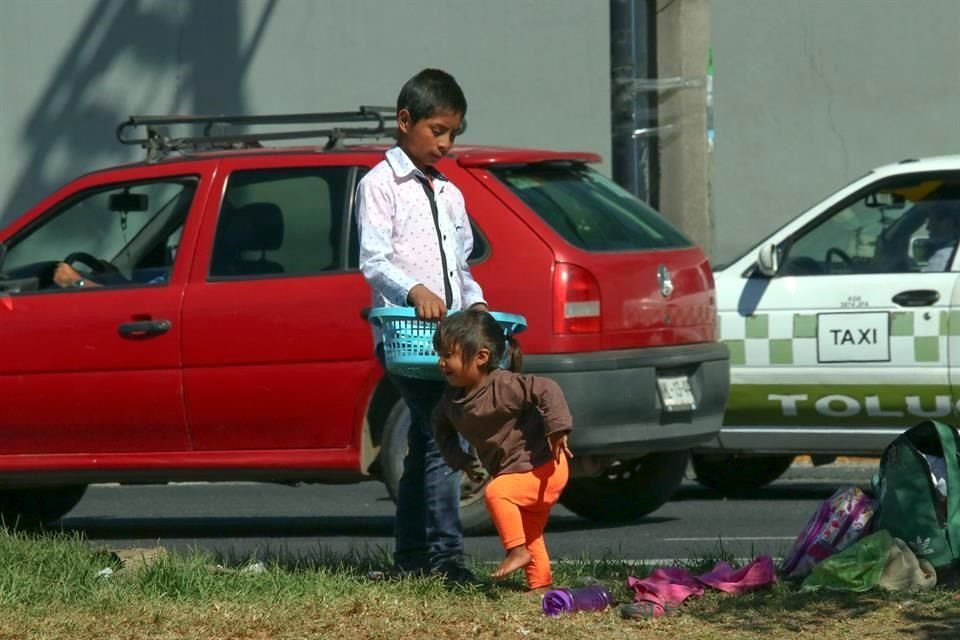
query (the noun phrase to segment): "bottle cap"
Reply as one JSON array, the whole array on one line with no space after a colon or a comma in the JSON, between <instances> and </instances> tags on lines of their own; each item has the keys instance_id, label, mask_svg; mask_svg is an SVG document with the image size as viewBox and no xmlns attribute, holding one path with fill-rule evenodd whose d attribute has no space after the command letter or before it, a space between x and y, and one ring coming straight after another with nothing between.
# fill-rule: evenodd
<instances>
[{"instance_id":1,"label":"bottle cap","mask_svg":"<svg viewBox=\"0 0 960 640\"><path fill-rule=\"evenodd\" d=\"M544 594L542 602L542 608L544 613L549 616L556 616L562 613L572 611L574 602L572 595L567 589L554 589Z\"/></svg>"}]
</instances>

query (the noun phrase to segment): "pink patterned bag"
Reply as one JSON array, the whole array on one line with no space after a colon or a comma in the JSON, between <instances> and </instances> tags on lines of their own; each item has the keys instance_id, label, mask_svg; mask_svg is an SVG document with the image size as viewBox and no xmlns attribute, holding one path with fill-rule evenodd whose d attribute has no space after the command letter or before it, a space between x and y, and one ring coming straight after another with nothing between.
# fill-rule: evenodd
<instances>
[{"instance_id":1,"label":"pink patterned bag","mask_svg":"<svg viewBox=\"0 0 960 640\"><path fill-rule=\"evenodd\" d=\"M828 499L822 502L817 511L809 521L780 565L780 571L786 578L801 578L809 574L814 565L826 558L850 546L868 532L868 527L876 509L875 501L857 487L848 487L837 491Z\"/></svg>"}]
</instances>

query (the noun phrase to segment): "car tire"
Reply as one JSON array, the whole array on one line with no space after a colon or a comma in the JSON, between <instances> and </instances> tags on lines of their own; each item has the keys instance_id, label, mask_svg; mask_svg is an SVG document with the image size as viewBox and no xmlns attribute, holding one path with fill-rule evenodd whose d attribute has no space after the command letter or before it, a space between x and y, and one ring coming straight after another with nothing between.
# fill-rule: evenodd
<instances>
[{"instance_id":1,"label":"car tire","mask_svg":"<svg viewBox=\"0 0 960 640\"><path fill-rule=\"evenodd\" d=\"M70 485L68 486L32 488L5 489L0 492L0 517L4 526L13 529L31 529L50 525L64 516L79 503L87 489L87 485Z\"/></svg>"},{"instance_id":2,"label":"car tire","mask_svg":"<svg viewBox=\"0 0 960 640\"><path fill-rule=\"evenodd\" d=\"M407 451L407 436L410 425L410 413L405 403L401 399L392 408L387 418L380 453L380 468L383 481L391 498L396 502L398 494L399 481L403 471L403 461ZM479 483L472 481L462 473L460 512L461 524L465 533L476 534L489 533L494 529L485 506L483 495L488 478Z\"/></svg>"},{"instance_id":3,"label":"car tire","mask_svg":"<svg viewBox=\"0 0 960 640\"><path fill-rule=\"evenodd\" d=\"M767 485L779 478L791 465L794 459L794 455L744 456L709 454L695 454L692 458L692 466L698 482L725 495L736 495L750 492Z\"/></svg>"},{"instance_id":4,"label":"car tire","mask_svg":"<svg viewBox=\"0 0 960 640\"><path fill-rule=\"evenodd\" d=\"M622 523L631 522L655 511L670 499L683 481L690 456L687 451L650 453L640 458L618 461L597 477L579 477L571 478L560 499L561 504L579 516L601 523Z\"/></svg>"}]
</instances>

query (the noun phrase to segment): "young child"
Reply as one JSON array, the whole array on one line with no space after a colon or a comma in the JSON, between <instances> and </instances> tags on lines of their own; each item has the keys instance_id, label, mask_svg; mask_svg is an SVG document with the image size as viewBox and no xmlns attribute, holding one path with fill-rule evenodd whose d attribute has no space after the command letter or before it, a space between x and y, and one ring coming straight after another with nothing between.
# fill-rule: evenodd
<instances>
[{"instance_id":1,"label":"young child","mask_svg":"<svg viewBox=\"0 0 960 640\"><path fill-rule=\"evenodd\" d=\"M462 193L433 166L451 150L467 109L463 92L453 77L441 70L425 69L405 83L397 100L398 143L359 183L357 193L357 221L360 240L360 268L372 291L372 306L413 306L422 320L441 320L450 309L486 308L481 289L471 275L466 262L474 243ZM457 584L476 580L464 563L462 529L459 516L460 473L450 474L436 446L430 427L430 416L446 385L442 383L389 375L411 412L408 449L398 490L395 526L395 568L399 574L436 573ZM383 363L382 336L374 330L378 355Z\"/></svg>"},{"instance_id":2,"label":"young child","mask_svg":"<svg viewBox=\"0 0 960 640\"><path fill-rule=\"evenodd\" d=\"M518 374L521 356L519 346L513 338L506 338L503 329L486 310L470 310L450 316L440 323L434 337L434 346L439 356L439 366L450 386L431 418L437 445L450 468L462 470L479 482L482 477L473 457L462 449L458 434L463 436L474 448L483 467L493 478L486 487L485 500L507 555L491 576L500 580L522 567L526 570L528 589L541 591L553 584L550 563L542 533L551 509L558 499L568 479L568 457L573 457L566 443L572 428L572 419L562 391L554 381L539 376ZM511 357L510 371L498 367L509 346Z\"/></svg>"}]
</instances>

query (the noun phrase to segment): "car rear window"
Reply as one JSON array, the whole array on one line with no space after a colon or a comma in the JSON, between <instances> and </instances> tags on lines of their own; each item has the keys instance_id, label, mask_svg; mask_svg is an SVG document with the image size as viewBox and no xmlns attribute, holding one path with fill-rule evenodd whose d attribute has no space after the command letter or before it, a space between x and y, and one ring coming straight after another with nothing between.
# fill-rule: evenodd
<instances>
[{"instance_id":1,"label":"car rear window","mask_svg":"<svg viewBox=\"0 0 960 640\"><path fill-rule=\"evenodd\" d=\"M564 163L546 163L515 167L492 167L491 172L499 179L531 209L572 245L590 251L612 251L687 248L693 243L661 215L614 182L582 164Z\"/></svg>"}]
</instances>

